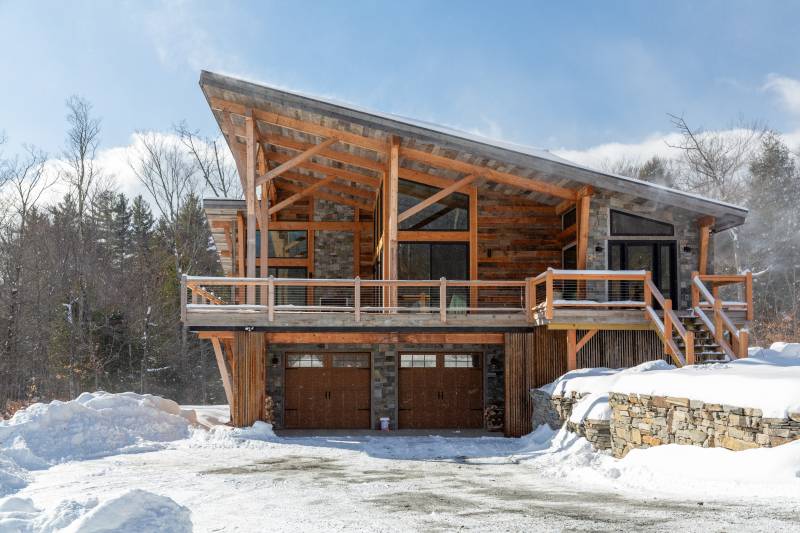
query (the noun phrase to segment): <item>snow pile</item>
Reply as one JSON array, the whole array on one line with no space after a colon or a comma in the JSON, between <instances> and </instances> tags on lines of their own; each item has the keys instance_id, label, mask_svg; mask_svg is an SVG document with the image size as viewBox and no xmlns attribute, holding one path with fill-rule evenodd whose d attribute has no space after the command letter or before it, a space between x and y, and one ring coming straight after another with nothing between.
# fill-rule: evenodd
<instances>
[{"instance_id":1,"label":"snow pile","mask_svg":"<svg viewBox=\"0 0 800 533\"><path fill-rule=\"evenodd\" d=\"M187 533L192 531L191 513L189 509L178 504L171 498L136 489L98 505L97 499L91 498L82 503L72 500L65 500L51 510L45 511L36 508L32 500L27 498L8 498L0 502L0 531L31 532L43 532L67 531L74 533L154 533L158 532Z\"/></svg>"},{"instance_id":2,"label":"snow pile","mask_svg":"<svg viewBox=\"0 0 800 533\"><path fill-rule=\"evenodd\" d=\"M69 460L78 460L94 458L116 453L123 453L154 448L153 443L172 441L187 437L189 425L194 422L193 413L183 412L178 404L173 401L150 395L141 395L130 392L117 394L97 392L81 394L77 399L65 402L55 401L46 404L38 403L18 412L8 420L0 421L0 452L15 459L18 464L30 470Z\"/></svg>"},{"instance_id":3,"label":"snow pile","mask_svg":"<svg viewBox=\"0 0 800 533\"><path fill-rule=\"evenodd\" d=\"M676 368L662 361L652 361L627 369L594 368L571 371L540 389L552 395L562 395L574 392L587 395L574 405L570 421L578 423L585 419L609 420L608 393L614 393L680 397L711 403L761 409L765 418L785 418L790 413L800 413L800 344L786 343L774 343L769 349L751 348L751 357L727 363L698 365Z\"/></svg>"},{"instance_id":4,"label":"snow pile","mask_svg":"<svg viewBox=\"0 0 800 533\"><path fill-rule=\"evenodd\" d=\"M684 498L713 499L731 498L751 500L760 498L766 500L785 499L788 494L800 498L800 440L773 448L759 448L735 452L722 448L705 448L672 444L643 449L633 449L622 459L615 459L608 453L595 451L587 440L563 428L551 439L549 448L522 458L538 475L553 479L560 479L572 484L608 490L624 489L636 493L649 493L657 486L660 494Z\"/></svg>"},{"instance_id":5,"label":"snow pile","mask_svg":"<svg viewBox=\"0 0 800 533\"><path fill-rule=\"evenodd\" d=\"M63 402L37 403L15 413L11 419L0 421L0 496L15 492L27 484L27 471L46 468L61 461L90 459L118 453L128 453L158 449L165 442L186 438L189 434L189 425L195 422L194 412L182 410L177 403L156 396L131 393L113 394L102 392L84 393L74 400Z\"/></svg>"},{"instance_id":6,"label":"snow pile","mask_svg":"<svg viewBox=\"0 0 800 533\"><path fill-rule=\"evenodd\" d=\"M551 395L567 395L573 392L587 395L574 405L570 418L570 422L579 423L585 419L598 420L610 420L611 410L608 404L608 392L616 392L615 384L621 377L631 375L639 375L650 372L675 369L675 367L661 360L647 362L631 368L623 369L612 369L603 367L580 369L568 372L553 382L539 389Z\"/></svg>"}]
</instances>

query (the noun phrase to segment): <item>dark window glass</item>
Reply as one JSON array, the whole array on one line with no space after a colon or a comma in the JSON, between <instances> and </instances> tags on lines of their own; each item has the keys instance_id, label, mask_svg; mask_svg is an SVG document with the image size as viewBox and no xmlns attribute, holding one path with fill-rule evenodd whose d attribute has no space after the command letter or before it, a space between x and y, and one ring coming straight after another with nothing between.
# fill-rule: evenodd
<instances>
[{"instance_id":1,"label":"dark window glass","mask_svg":"<svg viewBox=\"0 0 800 533\"><path fill-rule=\"evenodd\" d=\"M399 229L407 230L465 231L469 229L469 196L461 193L453 193L399 223ZM423 201L441 190L435 187L407 180L399 180L398 191L398 212L401 213Z\"/></svg>"},{"instance_id":2,"label":"dark window glass","mask_svg":"<svg viewBox=\"0 0 800 533\"><path fill-rule=\"evenodd\" d=\"M576 210L577 209L573 208L562 214L562 231L573 225L576 224Z\"/></svg>"},{"instance_id":3,"label":"dark window glass","mask_svg":"<svg viewBox=\"0 0 800 533\"><path fill-rule=\"evenodd\" d=\"M650 219L617 211L611 211L611 234L615 236L674 236L674 226L670 224Z\"/></svg>"},{"instance_id":4,"label":"dark window glass","mask_svg":"<svg viewBox=\"0 0 800 533\"><path fill-rule=\"evenodd\" d=\"M468 259L468 245L460 243L417 243L401 242L398 247L398 274L400 279L411 280L437 280L442 277L451 280L465 280L469 278ZM440 293L437 287L399 287L398 292L399 306L406 307L437 308L440 304ZM468 306L469 291L467 287L447 287L447 306L452 309L462 309Z\"/></svg>"},{"instance_id":5,"label":"dark window glass","mask_svg":"<svg viewBox=\"0 0 800 533\"><path fill-rule=\"evenodd\" d=\"M332 366L335 368L369 368L369 354L359 353L350 353L346 354L333 354L332 359Z\"/></svg>"},{"instance_id":6,"label":"dark window glass","mask_svg":"<svg viewBox=\"0 0 800 533\"><path fill-rule=\"evenodd\" d=\"M576 246L571 246L562 250L562 268L568 270L573 270L577 268L577 250Z\"/></svg>"},{"instance_id":7,"label":"dark window glass","mask_svg":"<svg viewBox=\"0 0 800 533\"><path fill-rule=\"evenodd\" d=\"M286 366L289 368L324 368L324 354L288 354Z\"/></svg>"}]
</instances>

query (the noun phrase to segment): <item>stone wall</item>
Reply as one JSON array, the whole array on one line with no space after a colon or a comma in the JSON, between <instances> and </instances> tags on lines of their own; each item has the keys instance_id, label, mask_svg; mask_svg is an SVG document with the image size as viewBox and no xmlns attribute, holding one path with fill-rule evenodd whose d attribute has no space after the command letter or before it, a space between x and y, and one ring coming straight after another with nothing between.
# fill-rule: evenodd
<instances>
[{"instance_id":1,"label":"stone wall","mask_svg":"<svg viewBox=\"0 0 800 533\"><path fill-rule=\"evenodd\" d=\"M587 438L599 450L611 450L616 457L623 457L631 449L676 443L708 447L723 447L734 451L760 447L771 447L800 439L800 413L794 413L786 418L764 418L760 409L706 403L685 398L612 393L608 397L612 412L610 421L586 420L578 424L569 421L573 406L583 395L572 392L567 395L555 395L549 398L553 410L569 430Z\"/></svg>"},{"instance_id":2,"label":"stone wall","mask_svg":"<svg viewBox=\"0 0 800 533\"><path fill-rule=\"evenodd\" d=\"M684 398L611 393L610 400L612 411L611 423L613 454L621 458L631 449L673 443L695 445L705 447L722 447L733 450L777 446L800 438L800 413L791 414L788 418L764 418L760 409L706 403Z\"/></svg>"},{"instance_id":3,"label":"stone wall","mask_svg":"<svg viewBox=\"0 0 800 533\"><path fill-rule=\"evenodd\" d=\"M610 210L613 209L673 224L675 228L675 237L647 238L639 238L645 240L676 241L677 267L677 279L680 295L680 308L688 308L691 300L690 286L691 280L691 273L699 269L699 240L698 215L675 207L665 208L651 202L644 202L640 199L632 196L617 193L597 192L592 198L590 206L590 226L587 249L587 269L607 269L608 241L610 237ZM713 242L709 247L709 273L713 272ZM636 240L636 237L615 237L612 239ZM678 307L677 300L674 307Z\"/></svg>"},{"instance_id":4,"label":"stone wall","mask_svg":"<svg viewBox=\"0 0 800 533\"><path fill-rule=\"evenodd\" d=\"M315 232L314 241L314 277L320 279L351 279L355 276L353 269L354 238L352 232L324 230ZM315 205L314 216L315 221L350 221L354 220L353 208L317 198ZM342 293L337 289L318 288L316 297L334 297Z\"/></svg>"}]
</instances>

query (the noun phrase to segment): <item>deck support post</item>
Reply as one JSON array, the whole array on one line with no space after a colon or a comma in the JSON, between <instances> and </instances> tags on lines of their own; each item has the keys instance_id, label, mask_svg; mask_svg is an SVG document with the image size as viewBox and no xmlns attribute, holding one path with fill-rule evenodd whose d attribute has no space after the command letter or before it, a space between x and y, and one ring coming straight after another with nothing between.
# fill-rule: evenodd
<instances>
[{"instance_id":1,"label":"deck support post","mask_svg":"<svg viewBox=\"0 0 800 533\"><path fill-rule=\"evenodd\" d=\"M567 332L567 371L577 370L577 354L576 329L568 329Z\"/></svg>"},{"instance_id":2,"label":"deck support post","mask_svg":"<svg viewBox=\"0 0 800 533\"><path fill-rule=\"evenodd\" d=\"M274 321L274 314L275 294L274 277L269 275L268 282L268 295L267 299L268 315L268 321Z\"/></svg>"},{"instance_id":3,"label":"deck support post","mask_svg":"<svg viewBox=\"0 0 800 533\"><path fill-rule=\"evenodd\" d=\"M356 276L354 282L354 314L355 322L360 322L361 318L361 280L360 276Z\"/></svg>"},{"instance_id":4,"label":"deck support post","mask_svg":"<svg viewBox=\"0 0 800 533\"><path fill-rule=\"evenodd\" d=\"M545 317L548 321L553 319L553 298L554 294L553 287L553 279L554 275L552 269L548 269L546 273L545 286L546 286L545 305Z\"/></svg>"},{"instance_id":5,"label":"deck support post","mask_svg":"<svg viewBox=\"0 0 800 533\"><path fill-rule=\"evenodd\" d=\"M700 219L698 224L699 226L699 259L698 270L699 274L704 275L708 273L708 255L711 229L715 221L713 217L708 216Z\"/></svg>"},{"instance_id":6,"label":"deck support post","mask_svg":"<svg viewBox=\"0 0 800 533\"><path fill-rule=\"evenodd\" d=\"M753 276L751 271L747 271L745 275L745 301L747 305L746 318L748 322L754 320L753 299Z\"/></svg>"}]
</instances>

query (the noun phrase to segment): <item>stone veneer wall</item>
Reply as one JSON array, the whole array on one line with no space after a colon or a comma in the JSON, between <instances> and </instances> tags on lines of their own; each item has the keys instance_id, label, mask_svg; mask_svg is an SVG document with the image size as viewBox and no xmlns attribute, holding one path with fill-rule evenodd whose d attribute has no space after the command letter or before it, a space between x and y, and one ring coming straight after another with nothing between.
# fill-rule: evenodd
<instances>
[{"instance_id":1,"label":"stone veneer wall","mask_svg":"<svg viewBox=\"0 0 800 533\"><path fill-rule=\"evenodd\" d=\"M353 271L353 251L354 241L352 232L324 230L315 232L314 241L314 277L321 279L352 279L355 275ZM314 219L318 221L353 221L353 207L338 204L325 200L317 199L315 204ZM335 288L331 296L336 292ZM320 291L325 289L316 289Z\"/></svg>"},{"instance_id":2,"label":"stone veneer wall","mask_svg":"<svg viewBox=\"0 0 800 533\"><path fill-rule=\"evenodd\" d=\"M676 242L677 265L677 279L680 295L680 308L688 308L691 300L690 285L692 272L699 269L699 240L698 215L675 207L665 208L650 202L644 202L640 199L632 196L617 193L597 192L592 198L590 205L590 226L587 249L587 268L598 270L606 269L608 264L608 239L636 240L638 237L610 237L610 210L613 209L673 224L675 228L675 236L667 238L638 238L642 240L663 240ZM713 273L713 242L709 247L709 273ZM687 246L689 251L683 251ZM678 307L677 300L674 307Z\"/></svg>"},{"instance_id":3,"label":"stone veneer wall","mask_svg":"<svg viewBox=\"0 0 800 533\"><path fill-rule=\"evenodd\" d=\"M615 456L622 457L632 448L643 448L668 443L689 444L705 447L722 447L733 450L741 450L760 447L771 447L786 443L800 438L800 413L793 413L787 418L764 418L760 409L714 404L683 398L612 393L609 397L612 413L611 425L612 435L612 449Z\"/></svg>"},{"instance_id":4,"label":"stone veneer wall","mask_svg":"<svg viewBox=\"0 0 800 533\"><path fill-rule=\"evenodd\" d=\"M396 429L398 417L397 391L398 377L398 353L402 351L418 351L427 349L441 351L484 352L484 403L487 407L493 405L502 407L504 403L504 355L502 345L443 344L439 345L392 344L388 343L373 345L332 344L274 344L269 346L267 360L267 395L273 398L275 425L279 428L283 427L284 419L284 388L285 356L286 352L322 352L326 351L341 352L370 352L372 368L371 383L371 413L372 427L378 430L380 417L390 417L391 429Z\"/></svg>"},{"instance_id":5,"label":"stone veneer wall","mask_svg":"<svg viewBox=\"0 0 800 533\"><path fill-rule=\"evenodd\" d=\"M705 447L722 447L732 450L741 450L760 447L771 447L800 439L800 413L792 413L786 418L765 418L759 409L707 403L686 398L610 393L609 400L612 410L611 421L585 420L580 425L568 421L574 404L583 396L574 392L563 396L555 395L550 398L552 408L569 430L587 438L598 450L610 450L617 457L623 457L630 449L641 448L674 443L695 445Z\"/></svg>"}]
</instances>

